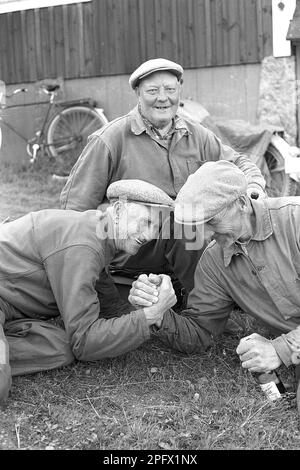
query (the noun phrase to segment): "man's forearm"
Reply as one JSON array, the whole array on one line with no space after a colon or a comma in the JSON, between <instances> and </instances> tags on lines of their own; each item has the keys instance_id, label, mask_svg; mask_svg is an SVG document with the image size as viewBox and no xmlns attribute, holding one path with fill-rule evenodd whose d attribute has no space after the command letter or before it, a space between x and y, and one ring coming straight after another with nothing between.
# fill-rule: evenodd
<instances>
[{"instance_id":1,"label":"man's forearm","mask_svg":"<svg viewBox=\"0 0 300 470\"><path fill-rule=\"evenodd\" d=\"M292 364L300 364L300 326L295 329L272 340L272 343L278 355L283 363L288 367Z\"/></svg>"},{"instance_id":2,"label":"man's forearm","mask_svg":"<svg viewBox=\"0 0 300 470\"><path fill-rule=\"evenodd\" d=\"M186 315L179 315L170 308L164 315L161 327L153 330L153 335L163 342L163 343L172 348L184 353L189 354L200 352L208 348L213 343L213 337L209 330L203 326L193 318Z\"/></svg>"},{"instance_id":3,"label":"man's forearm","mask_svg":"<svg viewBox=\"0 0 300 470\"><path fill-rule=\"evenodd\" d=\"M72 350L75 357L81 361L93 361L111 357L115 357L137 348L144 342L150 338L150 330L142 309L139 309L128 314L118 317L108 319L100 318L95 322L82 335L82 331L74 332L71 339Z\"/></svg>"}]
</instances>

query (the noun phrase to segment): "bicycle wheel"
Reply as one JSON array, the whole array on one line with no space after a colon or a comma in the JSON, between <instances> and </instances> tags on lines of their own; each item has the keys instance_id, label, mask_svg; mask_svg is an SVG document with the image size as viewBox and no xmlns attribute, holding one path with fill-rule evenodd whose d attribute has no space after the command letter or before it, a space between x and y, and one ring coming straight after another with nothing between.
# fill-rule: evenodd
<instances>
[{"instance_id":1,"label":"bicycle wheel","mask_svg":"<svg viewBox=\"0 0 300 470\"><path fill-rule=\"evenodd\" d=\"M55 158L57 166L56 172L67 175L75 163L86 144L88 136L108 122L104 114L101 115L93 109L86 106L73 106L63 110L59 114L55 115L49 124L46 133L46 145L51 156Z\"/></svg>"}]
</instances>

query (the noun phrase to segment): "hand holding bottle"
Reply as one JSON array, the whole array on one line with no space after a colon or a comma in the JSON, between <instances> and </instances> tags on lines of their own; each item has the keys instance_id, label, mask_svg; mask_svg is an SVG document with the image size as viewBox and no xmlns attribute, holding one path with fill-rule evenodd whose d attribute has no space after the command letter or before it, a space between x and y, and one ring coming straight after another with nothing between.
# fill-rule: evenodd
<instances>
[{"instance_id":1,"label":"hand holding bottle","mask_svg":"<svg viewBox=\"0 0 300 470\"><path fill-rule=\"evenodd\" d=\"M247 369L251 372L268 372L278 368L282 362L277 353L271 341L256 333L254 333L242 339L241 340L236 350L236 351L239 356L242 363L242 367Z\"/></svg>"}]
</instances>

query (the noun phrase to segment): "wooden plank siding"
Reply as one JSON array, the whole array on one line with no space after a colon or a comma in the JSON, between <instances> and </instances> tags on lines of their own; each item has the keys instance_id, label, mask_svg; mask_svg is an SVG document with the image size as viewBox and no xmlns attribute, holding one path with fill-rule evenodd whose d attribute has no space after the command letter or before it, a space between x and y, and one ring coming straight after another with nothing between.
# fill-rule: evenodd
<instances>
[{"instance_id":1,"label":"wooden plank siding","mask_svg":"<svg viewBox=\"0 0 300 470\"><path fill-rule=\"evenodd\" d=\"M92 0L91 2L72 4L0 14L0 79L9 84L25 82L33 82L40 79L62 77L66 79L86 77L128 74L143 61L155 57L164 57L179 62L187 69L199 68L203 67L259 63L264 57L272 54L272 0Z\"/></svg>"}]
</instances>

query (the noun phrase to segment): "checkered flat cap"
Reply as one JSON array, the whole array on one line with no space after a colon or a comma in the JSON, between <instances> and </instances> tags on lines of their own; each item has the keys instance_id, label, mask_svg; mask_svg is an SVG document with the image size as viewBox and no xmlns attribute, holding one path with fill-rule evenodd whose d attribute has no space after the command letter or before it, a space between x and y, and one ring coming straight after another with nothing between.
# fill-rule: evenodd
<instances>
[{"instance_id":1,"label":"checkered flat cap","mask_svg":"<svg viewBox=\"0 0 300 470\"><path fill-rule=\"evenodd\" d=\"M119 199L124 199L130 202L142 203L146 205L157 206L162 206L171 208L174 206L174 202L164 191L152 184L142 180L136 179L127 179L113 182L109 186L106 194L109 201L112 202Z\"/></svg>"},{"instance_id":2,"label":"checkered flat cap","mask_svg":"<svg viewBox=\"0 0 300 470\"><path fill-rule=\"evenodd\" d=\"M224 160L220 160L216 162L205 162L194 174L190 175L176 197L174 213L175 221L182 224L203 224L207 222L220 212L227 206L232 203L247 192L247 180L245 174L233 163Z\"/></svg>"},{"instance_id":3,"label":"checkered flat cap","mask_svg":"<svg viewBox=\"0 0 300 470\"><path fill-rule=\"evenodd\" d=\"M131 75L129 79L129 84L134 90L141 80L155 72L163 71L167 71L173 74L180 80L183 75L183 70L182 66L174 62L167 59L159 58L155 58L157 59L152 59L145 62L140 65Z\"/></svg>"}]
</instances>

